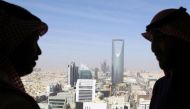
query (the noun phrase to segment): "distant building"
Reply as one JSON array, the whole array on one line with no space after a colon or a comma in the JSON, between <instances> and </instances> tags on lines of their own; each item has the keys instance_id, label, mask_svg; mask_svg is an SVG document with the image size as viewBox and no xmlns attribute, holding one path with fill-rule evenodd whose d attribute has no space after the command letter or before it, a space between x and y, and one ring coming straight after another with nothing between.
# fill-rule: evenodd
<instances>
[{"instance_id":1,"label":"distant building","mask_svg":"<svg viewBox=\"0 0 190 109\"><path fill-rule=\"evenodd\" d=\"M108 109L108 107L107 103L105 103L99 102L101 103L97 102L96 103L92 102L84 102L83 105L83 109Z\"/></svg>"},{"instance_id":2,"label":"distant building","mask_svg":"<svg viewBox=\"0 0 190 109\"><path fill-rule=\"evenodd\" d=\"M70 66L69 64L68 67L68 84L72 86L70 87L74 87L76 84L78 77L78 73L79 67L75 65L75 62L71 62Z\"/></svg>"},{"instance_id":3,"label":"distant building","mask_svg":"<svg viewBox=\"0 0 190 109\"><path fill-rule=\"evenodd\" d=\"M116 105L111 105L111 108L109 109L130 109L130 105L118 104L114 104Z\"/></svg>"},{"instance_id":4,"label":"distant building","mask_svg":"<svg viewBox=\"0 0 190 109\"><path fill-rule=\"evenodd\" d=\"M120 39L113 39L112 42L112 84L117 84L123 82L124 65L124 40Z\"/></svg>"},{"instance_id":5,"label":"distant building","mask_svg":"<svg viewBox=\"0 0 190 109\"><path fill-rule=\"evenodd\" d=\"M68 105L72 108L76 107L75 106L75 91L73 90L69 90L69 91L57 93L57 95L55 96L49 96L48 101L48 109L66 109L66 108Z\"/></svg>"},{"instance_id":6,"label":"distant building","mask_svg":"<svg viewBox=\"0 0 190 109\"><path fill-rule=\"evenodd\" d=\"M79 79L92 79L92 72L89 70L80 70L79 73Z\"/></svg>"},{"instance_id":7,"label":"distant building","mask_svg":"<svg viewBox=\"0 0 190 109\"><path fill-rule=\"evenodd\" d=\"M48 101L48 109L65 109L66 105L66 101L67 103L66 99L61 96L49 96Z\"/></svg>"},{"instance_id":8,"label":"distant building","mask_svg":"<svg viewBox=\"0 0 190 109\"><path fill-rule=\"evenodd\" d=\"M98 68L95 68L94 74L95 72L94 76L94 79L98 80Z\"/></svg>"},{"instance_id":9,"label":"distant building","mask_svg":"<svg viewBox=\"0 0 190 109\"><path fill-rule=\"evenodd\" d=\"M149 109L150 101L151 100L140 99L138 105L137 104L137 109Z\"/></svg>"},{"instance_id":10,"label":"distant building","mask_svg":"<svg viewBox=\"0 0 190 109\"><path fill-rule=\"evenodd\" d=\"M61 91L62 91L62 85L59 83L52 83L53 84L49 84L47 87L47 93L48 95L53 94L55 94Z\"/></svg>"},{"instance_id":11,"label":"distant building","mask_svg":"<svg viewBox=\"0 0 190 109\"><path fill-rule=\"evenodd\" d=\"M108 99L109 109L130 109L130 104L128 100L128 97L126 96L110 96Z\"/></svg>"},{"instance_id":12,"label":"distant building","mask_svg":"<svg viewBox=\"0 0 190 109\"><path fill-rule=\"evenodd\" d=\"M90 102L95 99L95 88L96 80L88 79L79 79L77 80L76 89L76 102Z\"/></svg>"},{"instance_id":13,"label":"distant building","mask_svg":"<svg viewBox=\"0 0 190 109\"><path fill-rule=\"evenodd\" d=\"M74 103L75 103L75 91L73 90L68 90L70 91L62 92L58 93L57 96L59 96L65 99L66 99L67 103L71 104Z\"/></svg>"}]
</instances>

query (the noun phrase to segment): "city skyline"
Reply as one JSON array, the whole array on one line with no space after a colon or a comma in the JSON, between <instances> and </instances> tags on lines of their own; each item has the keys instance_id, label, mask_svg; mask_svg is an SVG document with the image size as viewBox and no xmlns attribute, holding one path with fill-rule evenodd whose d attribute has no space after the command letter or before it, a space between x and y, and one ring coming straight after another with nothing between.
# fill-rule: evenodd
<instances>
[{"instance_id":1,"label":"city skyline","mask_svg":"<svg viewBox=\"0 0 190 109\"><path fill-rule=\"evenodd\" d=\"M131 1L127 0L120 0L119 2L114 0L95 0L97 1L82 0L78 1L74 0L65 1L59 0L55 1L47 0L29 0L25 1L21 0L7 0L8 2L16 4L21 6L27 9L32 13L40 18L49 25L49 29L48 33L39 40L39 44L42 50L42 54L39 58L39 60L37 63L37 67L44 69L52 69L67 70L67 65L72 61L76 62L77 65L84 64L91 68L100 67L100 65L105 59L110 66L111 66L112 39L124 39L126 44L124 49L125 59L124 61L126 70L140 70L155 71L160 70L158 63L154 55L151 51L150 42L146 41L140 34L145 31L146 25L148 25L155 14L159 11L163 9L170 8L178 8L182 6L186 8L188 13L190 12L190 1L186 0L165 1L166 0L152 1L147 1L135 0Z\"/></svg>"}]
</instances>

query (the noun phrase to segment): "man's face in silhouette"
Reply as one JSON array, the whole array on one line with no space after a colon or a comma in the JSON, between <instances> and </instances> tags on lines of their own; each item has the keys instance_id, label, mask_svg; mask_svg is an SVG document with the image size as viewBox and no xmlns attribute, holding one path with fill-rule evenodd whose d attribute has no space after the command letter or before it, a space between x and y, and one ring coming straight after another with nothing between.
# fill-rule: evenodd
<instances>
[{"instance_id":1,"label":"man's face in silhouette","mask_svg":"<svg viewBox=\"0 0 190 109\"><path fill-rule=\"evenodd\" d=\"M158 33L159 34L155 34L153 39L152 42L152 50L156 56L156 57L159 62L160 68L167 71L168 70L170 70L178 65L179 65L181 58L182 60L181 56L183 56L179 53L182 53L183 50L181 48L182 44L181 46L181 41L173 36L170 36Z\"/></svg>"},{"instance_id":2,"label":"man's face in silhouette","mask_svg":"<svg viewBox=\"0 0 190 109\"><path fill-rule=\"evenodd\" d=\"M11 59L16 70L19 75L22 76L26 75L32 72L33 70L33 68L36 64L36 62L34 61L38 60L38 55L42 54L41 53L41 51L39 47L37 42L39 37L38 35L33 35L32 37L28 37L28 39L24 40L23 43L22 43L16 48L14 52L11 56Z\"/></svg>"}]
</instances>

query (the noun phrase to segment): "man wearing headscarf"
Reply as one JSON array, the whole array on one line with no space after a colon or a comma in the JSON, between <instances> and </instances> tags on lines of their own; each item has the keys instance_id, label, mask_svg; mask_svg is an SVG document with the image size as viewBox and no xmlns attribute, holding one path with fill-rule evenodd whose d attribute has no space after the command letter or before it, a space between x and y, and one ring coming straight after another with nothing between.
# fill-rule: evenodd
<instances>
[{"instance_id":1,"label":"man wearing headscarf","mask_svg":"<svg viewBox=\"0 0 190 109\"><path fill-rule=\"evenodd\" d=\"M1 0L0 3L0 100L0 109L39 109L39 107L33 98L26 93L24 87L20 78L25 75L29 74L33 71L33 67L37 64L34 62L38 60L38 56L42 53L39 47L37 42L40 36L44 35L47 31L48 30L48 26L37 17L35 16L25 9L16 5L11 4Z\"/></svg>"},{"instance_id":2,"label":"man wearing headscarf","mask_svg":"<svg viewBox=\"0 0 190 109\"><path fill-rule=\"evenodd\" d=\"M151 47L159 63L160 68L164 71L165 75L165 76L159 79L154 85L152 97L150 105L150 109L185 109L188 105L188 101L185 100L189 99L189 97L188 92L189 94L189 85L188 81L189 77L188 77L190 70L190 35L190 17L185 8L181 7L178 9L166 9L161 11L154 16L151 22L146 28L146 32L141 34L145 37L145 38L151 42Z\"/></svg>"}]
</instances>

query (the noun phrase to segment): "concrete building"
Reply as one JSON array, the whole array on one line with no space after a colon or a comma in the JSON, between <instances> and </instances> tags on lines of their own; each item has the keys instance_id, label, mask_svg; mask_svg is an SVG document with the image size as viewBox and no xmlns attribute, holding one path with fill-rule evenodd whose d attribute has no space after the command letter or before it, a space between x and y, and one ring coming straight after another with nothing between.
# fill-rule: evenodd
<instances>
[{"instance_id":1,"label":"concrete building","mask_svg":"<svg viewBox=\"0 0 190 109\"><path fill-rule=\"evenodd\" d=\"M126 78L125 76L123 82L129 84L137 84L137 82L136 78L131 76L127 76Z\"/></svg>"},{"instance_id":2,"label":"concrete building","mask_svg":"<svg viewBox=\"0 0 190 109\"><path fill-rule=\"evenodd\" d=\"M59 92L62 91L62 85L59 83L52 83L48 85L47 88L47 94L48 96L53 94L54 95Z\"/></svg>"},{"instance_id":3,"label":"concrete building","mask_svg":"<svg viewBox=\"0 0 190 109\"><path fill-rule=\"evenodd\" d=\"M118 104L114 104L116 105L111 105L111 108L109 109L130 109L130 105Z\"/></svg>"},{"instance_id":4,"label":"concrete building","mask_svg":"<svg viewBox=\"0 0 190 109\"><path fill-rule=\"evenodd\" d=\"M98 80L98 71L99 73L98 68L95 68L94 73L94 79L97 80Z\"/></svg>"},{"instance_id":5,"label":"concrete building","mask_svg":"<svg viewBox=\"0 0 190 109\"><path fill-rule=\"evenodd\" d=\"M107 98L109 104L128 104L128 97L126 96L111 96Z\"/></svg>"},{"instance_id":6,"label":"concrete building","mask_svg":"<svg viewBox=\"0 0 190 109\"><path fill-rule=\"evenodd\" d=\"M93 103L95 102L84 102L83 105L83 109L108 109L108 107L107 103L99 102Z\"/></svg>"},{"instance_id":7,"label":"concrete building","mask_svg":"<svg viewBox=\"0 0 190 109\"><path fill-rule=\"evenodd\" d=\"M67 103L71 104L75 103L75 91L73 90L69 90L71 91L61 92L56 95L59 96L65 99L66 99Z\"/></svg>"},{"instance_id":8,"label":"concrete building","mask_svg":"<svg viewBox=\"0 0 190 109\"><path fill-rule=\"evenodd\" d=\"M95 98L95 88L96 80L88 79L79 79L77 80L76 89L76 102L90 102L94 100Z\"/></svg>"},{"instance_id":9,"label":"concrete building","mask_svg":"<svg viewBox=\"0 0 190 109\"><path fill-rule=\"evenodd\" d=\"M67 91L66 91L58 93L57 94L56 96L49 96L48 101L48 105L49 109L66 109L66 108L69 103L70 107L74 108L75 106L75 91L73 90L69 90Z\"/></svg>"},{"instance_id":10,"label":"concrete building","mask_svg":"<svg viewBox=\"0 0 190 109\"><path fill-rule=\"evenodd\" d=\"M74 87L76 84L78 77L78 73L79 67L75 65L75 62L71 62L70 66L69 64L68 67L68 84L72 86L70 87Z\"/></svg>"},{"instance_id":11,"label":"concrete building","mask_svg":"<svg viewBox=\"0 0 190 109\"><path fill-rule=\"evenodd\" d=\"M112 84L115 84L123 82L124 65L124 40L120 39L113 39L112 42Z\"/></svg>"},{"instance_id":12,"label":"concrete building","mask_svg":"<svg viewBox=\"0 0 190 109\"><path fill-rule=\"evenodd\" d=\"M149 109L150 101L151 100L140 99L139 103L138 104L137 109Z\"/></svg>"},{"instance_id":13,"label":"concrete building","mask_svg":"<svg viewBox=\"0 0 190 109\"><path fill-rule=\"evenodd\" d=\"M48 101L48 109L65 109L66 105L66 101L67 103L66 99L61 96L49 96Z\"/></svg>"},{"instance_id":14,"label":"concrete building","mask_svg":"<svg viewBox=\"0 0 190 109\"><path fill-rule=\"evenodd\" d=\"M108 98L107 98L109 106L109 109L130 109L130 103L128 101L128 97L126 96L112 96Z\"/></svg>"}]
</instances>

